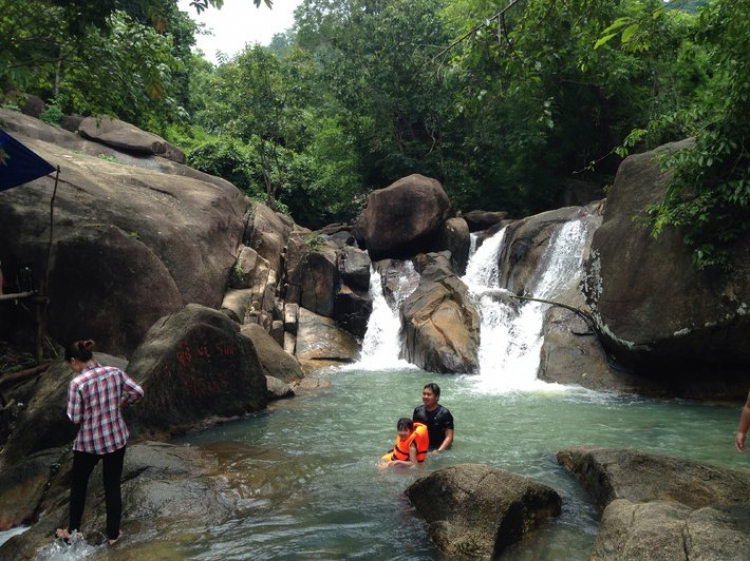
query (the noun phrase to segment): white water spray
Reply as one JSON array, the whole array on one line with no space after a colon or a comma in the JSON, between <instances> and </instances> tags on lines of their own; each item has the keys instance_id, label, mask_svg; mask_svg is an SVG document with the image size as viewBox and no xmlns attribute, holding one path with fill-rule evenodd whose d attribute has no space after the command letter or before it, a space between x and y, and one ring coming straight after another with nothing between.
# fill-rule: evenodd
<instances>
[{"instance_id":1,"label":"white water spray","mask_svg":"<svg viewBox=\"0 0 750 561\"><path fill-rule=\"evenodd\" d=\"M537 378L541 349L543 342L542 329L544 313L549 305L536 302L522 302L508 298L500 300L496 297L503 292L498 287L499 273L497 257L505 239L505 228L485 242L470 259L466 274L463 278L475 300L481 319L481 338L479 355L480 369L479 383L483 391L501 391L534 389L549 386ZM537 280L530 284L531 296L543 299L553 299L565 289L578 282L582 261L582 254L586 236L583 221L577 220L565 224L556 232L540 262L541 268L537 273Z\"/></svg>"},{"instance_id":2,"label":"white water spray","mask_svg":"<svg viewBox=\"0 0 750 561\"><path fill-rule=\"evenodd\" d=\"M410 260L404 264L404 270L397 276L397 282L392 291L393 307L389 305L384 294L381 276L373 266L371 270L370 285L370 293L373 303L373 310L369 320L362 347L361 358L352 368L371 370L378 370L396 368L415 368L404 359L399 359L400 343L399 335L401 327L400 323L399 310L403 302L415 290L418 277Z\"/></svg>"}]
</instances>

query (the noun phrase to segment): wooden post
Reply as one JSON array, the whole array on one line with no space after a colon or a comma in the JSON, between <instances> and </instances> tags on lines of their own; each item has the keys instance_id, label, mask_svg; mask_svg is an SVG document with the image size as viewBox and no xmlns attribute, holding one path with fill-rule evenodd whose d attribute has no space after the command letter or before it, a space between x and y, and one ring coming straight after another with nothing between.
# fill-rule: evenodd
<instances>
[{"instance_id":1,"label":"wooden post","mask_svg":"<svg viewBox=\"0 0 750 561\"><path fill-rule=\"evenodd\" d=\"M54 214L54 205L59 181L60 167L58 164L56 171L54 187L50 203L50 213L49 236L46 264L44 279L40 281L38 302L36 308L36 320L37 324L36 345L36 356L37 364L41 364L43 356L43 343L46 330L46 315L48 300L47 292L49 284L51 258L53 242Z\"/></svg>"}]
</instances>

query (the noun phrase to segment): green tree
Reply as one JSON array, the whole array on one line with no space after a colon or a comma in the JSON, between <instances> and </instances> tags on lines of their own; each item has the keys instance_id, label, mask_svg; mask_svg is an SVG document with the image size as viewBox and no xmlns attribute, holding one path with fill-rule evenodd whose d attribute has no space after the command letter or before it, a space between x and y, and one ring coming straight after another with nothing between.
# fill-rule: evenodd
<instances>
[{"instance_id":1,"label":"green tree","mask_svg":"<svg viewBox=\"0 0 750 561\"><path fill-rule=\"evenodd\" d=\"M681 112L694 120L695 148L679 152L665 162L673 172L673 177L663 202L652 209L655 219L653 234L657 235L667 226L678 226L686 231L685 241L693 250L693 260L698 269L715 268L726 270L731 268L730 254L733 243L750 230L750 121L746 111L750 103L750 29L745 22L750 21L750 0L715 0L701 10L699 30L696 40L708 49L711 74L709 83L699 91L693 102ZM657 121L657 130L669 122L671 115Z\"/></svg>"}]
</instances>

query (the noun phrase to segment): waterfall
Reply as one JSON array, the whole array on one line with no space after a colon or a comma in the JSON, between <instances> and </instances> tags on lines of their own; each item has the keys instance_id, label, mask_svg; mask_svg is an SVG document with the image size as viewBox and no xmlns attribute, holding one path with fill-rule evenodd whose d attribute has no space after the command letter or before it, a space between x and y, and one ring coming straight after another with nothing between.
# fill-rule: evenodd
<instances>
[{"instance_id":1,"label":"waterfall","mask_svg":"<svg viewBox=\"0 0 750 561\"><path fill-rule=\"evenodd\" d=\"M504 290L499 288L498 254L504 242L505 234L504 228L485 242L470 258L466 274L462 279L467 285L474 299L481 318L481 336L479 356L480 368L480 383L485 390L506 391L516 389L529 389L546 385L537 379L541 348L543 343L542 329L544 313L549 305L536 302L524 302L510 298L498 299ZM578 282L582 263L582 255L586 236L584 223L580 220L564 223L555 233L540 261L540 268L530 286L530 296L543 299L553 299L565 289Z\"/></svg>"},{"instance_id":2,"label":"waterfall","mask_svg":"<svg viewBox=\"0 0 750 561\"><path fill-rule=\"evenodd\" d=\"M374 304L363 342L360 361L352 366L359 369L378 370L393 368L414 368L406 360L399 359L400 349L400 323L399 310L402 303L416 288L419 278L411 261L391 262L396 266L391 266L386 273L392 304L386 299L381 276L375 268L371 267L370 286L370 295Z\"/></svg>"}]
</instances>

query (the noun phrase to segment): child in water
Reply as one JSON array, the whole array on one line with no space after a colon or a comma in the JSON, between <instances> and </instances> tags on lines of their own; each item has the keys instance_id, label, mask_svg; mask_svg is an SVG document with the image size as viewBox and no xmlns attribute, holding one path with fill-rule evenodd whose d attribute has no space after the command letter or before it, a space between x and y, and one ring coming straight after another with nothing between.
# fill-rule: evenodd
<instances>
[{"instance_id":1,"label":"child in water","mask_svg":"<svg viewBox=\"0 0 750 561\"><path fill-rule=\"evenodd\" d=\"M381 457L381 467L387 467L403 465L409 467L414 467L423 462L426 457L429 443L429 439L426 425L418 422L414 422L408 418L400 418L397 423L397 438L393 449Z\"/></svg>"}]
</instances>

